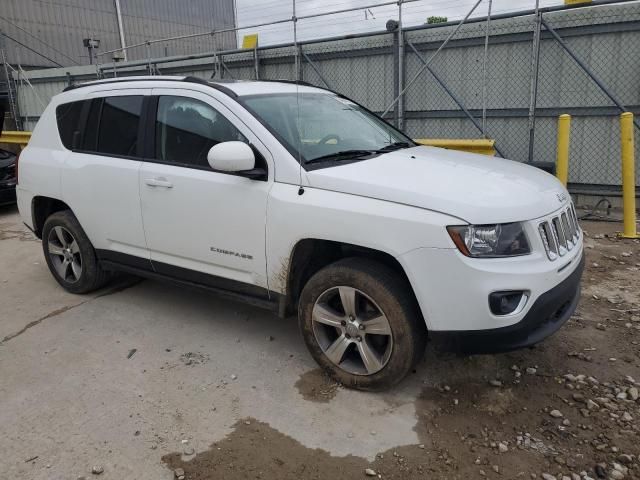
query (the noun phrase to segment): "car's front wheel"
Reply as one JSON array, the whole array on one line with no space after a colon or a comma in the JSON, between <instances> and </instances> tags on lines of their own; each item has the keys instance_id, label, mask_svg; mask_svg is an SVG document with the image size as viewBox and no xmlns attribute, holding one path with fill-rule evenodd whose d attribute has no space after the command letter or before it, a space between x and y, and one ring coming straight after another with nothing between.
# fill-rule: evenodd
<instances>
[{"instance_id":1,"label":"car's front wheel","mask_svg":"<svg viewBox=\"0 0 640 480\"><path fill-rule=\"evenodd\" d=\"M94 248L73 213L67 210L56 212L48 217L43 227L42 234L42 243L44 255L48 266L53 276L64 289L70 292L78 294L87 293L102 287L108 279L108 275L99 265Z\"/></svg>"},{"instance_id":2,"label":"car's front wheel","mask_svg":"<svg viewBox=\"0 0 640 480\"><path fill-rule=\"evenodd\" d=\"M302 290L299 305L299 322L303 337L314 359L333 377L346 386L364 390L378 390L386 388L398 382L407 375L423 355L426 341L426 329L409 284L403 277L385 265L363 258L348 258L327 266L313 275Z\"/></svg>"}]
</instances>

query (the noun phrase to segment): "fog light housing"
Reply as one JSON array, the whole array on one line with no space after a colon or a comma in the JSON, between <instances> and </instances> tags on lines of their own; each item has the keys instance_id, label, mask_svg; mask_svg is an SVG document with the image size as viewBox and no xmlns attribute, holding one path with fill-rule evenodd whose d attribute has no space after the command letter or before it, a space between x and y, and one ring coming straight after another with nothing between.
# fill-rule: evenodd
<instances>
[{"instance_id":1,"label":"fog light housing","mask_svg":"<svg viewBox=\"0 0 640 480\"><path fill-rule=\"evenodd\" d=\"M515 312L521 304L522 301L525 294L523 291L502 291L489 294L489 305L492 313L497 316L509 315Z\"/></svg>"}]
</instances>

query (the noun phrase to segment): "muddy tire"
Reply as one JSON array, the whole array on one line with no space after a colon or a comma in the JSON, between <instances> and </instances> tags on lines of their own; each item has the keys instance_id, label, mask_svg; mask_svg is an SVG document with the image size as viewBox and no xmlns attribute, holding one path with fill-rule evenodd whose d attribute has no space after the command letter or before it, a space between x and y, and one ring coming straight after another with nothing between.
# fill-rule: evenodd
<instances>
[{"instance_id":1,"label":"muddy tire","mask_svg":"<svg viewBox=\"0 0 640 480\"><path fill-rule=\"evenodd\" d=\"M302 290L298 308L299 325L307 347L317 363L335 379L347 387L372 391L386 389L402 380L415 366L424 354L427 335L426 328L410 286L405 278L383 264L364 258L349 258L341 260L322 269L312 276Z\"/></svg>"},{"instance_id":2,"label":"muddy tire","mask_svg":"<svg viewBox=\"0 0 640 480\"><path fill-rule=\"evenodd\" d=\"M70 210L55 212L47 218L42 231L42 243L44 255L48 266L56 281L66 290L72 293L79 294L88 293L104 286L109 279L109 274L103 270L98 263L94 248L76 218Z\"/></svg>"}]
</instances>

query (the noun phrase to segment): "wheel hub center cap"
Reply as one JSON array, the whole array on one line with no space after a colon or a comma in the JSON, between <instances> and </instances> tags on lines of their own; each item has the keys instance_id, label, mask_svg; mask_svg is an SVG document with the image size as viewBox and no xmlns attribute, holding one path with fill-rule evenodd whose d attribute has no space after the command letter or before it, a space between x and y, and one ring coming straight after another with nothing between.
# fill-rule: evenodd
<instances>
[{"instance_id":1,"label":"wheel hub center cap","mask_svg":"<svg viewBox=\"0 0 640 480\"><path fill-rule=\"evenodd\" d=\"M359 329L357 324L353 323L348 323L346 327L346 332L350 337L355 337L360 334L359 333Z\"/></svg>"}]
</instances>

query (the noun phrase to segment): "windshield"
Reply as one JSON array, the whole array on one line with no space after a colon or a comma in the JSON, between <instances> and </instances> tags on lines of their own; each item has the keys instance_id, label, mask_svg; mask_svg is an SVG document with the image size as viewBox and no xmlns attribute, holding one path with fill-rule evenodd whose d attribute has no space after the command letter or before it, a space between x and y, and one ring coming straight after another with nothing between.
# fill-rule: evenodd
<instances>
[{"instance_id":1,"label":"windshield","mask_svg":"<svg viewBox=\"0 0 640 480\"><path fill-rule=\"evenodd\" d=\"M353 102L330 93L301 93L298 98L294 92L281 94L254 95L241 98L242 103L266 126L272 131L297 160L300 156L303 163L316 163L320 161L353 160L377 154L394 149L415 146L412 140L373 114Z\"/></svg>"}]
</instances>

